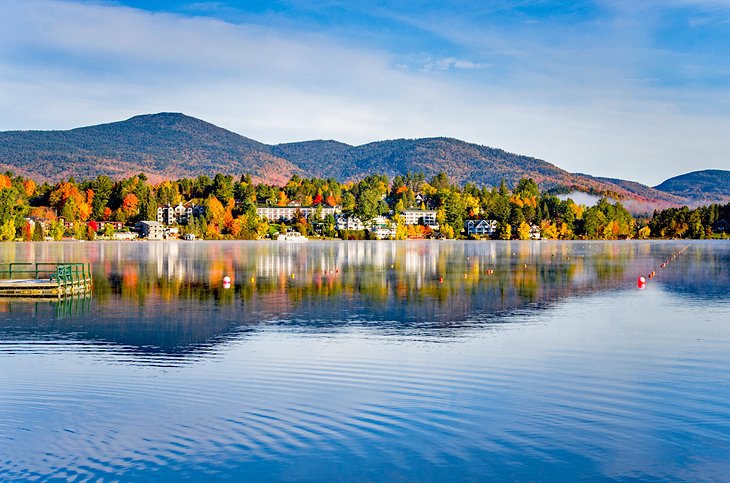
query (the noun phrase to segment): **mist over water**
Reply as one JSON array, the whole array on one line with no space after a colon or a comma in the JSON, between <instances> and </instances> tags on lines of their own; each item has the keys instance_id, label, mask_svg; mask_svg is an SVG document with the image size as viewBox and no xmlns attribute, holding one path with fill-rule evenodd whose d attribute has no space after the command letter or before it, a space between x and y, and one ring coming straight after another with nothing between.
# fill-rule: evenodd
<instances>
[{"instance_id":1,"label":"mist over water","mask_svg":"<svg viewBox=\"0 0 730 483\"><path fill-rule=\"evenodd\" d=\"M662 270L658 267L688 244L683 242L540 242L313 242L302 244L260 242L84 243L2 244L3 261L89 261L94 267L95 286L92 298L59 302L0 300L0 480L59 479L166 480L173 479L382 480L595 479L723 480L730 470L730 295L730 243L694 242ZM644 290L637 289L636 278L657 271ZM229 290L222 287L223 276L234 279Z\"/></svg>"}]
</instances>

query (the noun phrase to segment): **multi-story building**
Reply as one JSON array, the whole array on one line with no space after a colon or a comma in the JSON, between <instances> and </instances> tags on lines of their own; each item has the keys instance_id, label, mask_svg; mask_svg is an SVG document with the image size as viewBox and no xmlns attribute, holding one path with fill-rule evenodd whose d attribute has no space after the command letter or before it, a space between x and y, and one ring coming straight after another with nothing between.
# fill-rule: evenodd
<instances>
[{"instance_id":1,"label":"multi-story building","mask_svg":"<svg viewBox=\"0 0 730 483\"><path fill-rule=\"evenodd\" d=\"M153 239L157 240L161 240L165 238L165 233L166 227L161 222L155 221L142 221L136 224L137 229L141 238Z\"/></svg>"},{"instance_id":2,"label":"multi-story building","mask_svg":"<svg viewBox=\"0 0 730 483\"><path fill-rule=\"evenodd\" d=\"M436 210L407 209L403 211L404 221L406 225L421 225L428 226L433 229L438 229L438 224L436 221Z\"/></svg>"},{"instance_id":3,"label":"multi-story building","mask_svg":"<svg viewBox=\"0 0 730 483\"><path fill-rule=\"evenodd\" d=\"M96 223L97 232L100 232L104 230L106 226L110 225L116 230L120 230L124 227L124 223L119 221L97 220L93 220L86 223L89 224Z\"/></svg>"},{"instance_id":4,"label":"multi-story building","mask_svg":"<svg viewBox=\"0 0 730 483\"><path fill-rule=\"evenodd\" d=\"M181 201L177 206L165 205L167 206L158 207L157 214L157 222L167 225L178 224L188 224L194 217L202 215L204 210L203 206L197 206L191 202L184 204Z\"/></svg>"},{"instance_id":5,"label":"multi-story building","mask_svg":"<svg viewBox=\"0 0 730 483\"><path fill-rule=\"evenodd\" d=\"M296 205L289 205L285 206L261 206L257 207L257 214L271 222L291 222L295 217L298 210L305 219L309 219L321 207L322 218L331 214L333 216L341 211L339 207L333 207L321 205L304 207Z\"/></svg>"},{"instance_id":6,"label":"multi-story building","mask_svg":"<svg viewBox=\"0 0 730 483\"><path fill-rule=\"evenodd\" d=\"M353 215L340 214L335 216L336 224L336 228L339 230L364 230L365 226L359 218Z\"/></svg>"}]
</instances>

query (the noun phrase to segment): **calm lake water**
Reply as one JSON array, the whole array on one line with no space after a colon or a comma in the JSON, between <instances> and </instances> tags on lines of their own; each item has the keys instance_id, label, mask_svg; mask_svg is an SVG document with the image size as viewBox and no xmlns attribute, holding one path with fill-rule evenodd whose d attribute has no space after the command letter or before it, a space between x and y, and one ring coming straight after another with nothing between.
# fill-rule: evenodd
<instances>
[{"instance_id":1,"label":"calm lake water","mask_svg":"<svg viewBox=\"0 0 730 483\"><path fill-rule=\"evenodd\" d=\"M1 261L88 261L94 265L95 285L92 298L55 302L0 299L0 480L305 480L309 481L646 480L726 481L730 472L730 242L540 242L311 242L304 244L261 242L7 243L0 245ZM637 276L658 273L639 291ZM659 266L688 244L663 270ZM234 279L229 289L222 287L223 276Z\"/></svg>"}]
</instances>

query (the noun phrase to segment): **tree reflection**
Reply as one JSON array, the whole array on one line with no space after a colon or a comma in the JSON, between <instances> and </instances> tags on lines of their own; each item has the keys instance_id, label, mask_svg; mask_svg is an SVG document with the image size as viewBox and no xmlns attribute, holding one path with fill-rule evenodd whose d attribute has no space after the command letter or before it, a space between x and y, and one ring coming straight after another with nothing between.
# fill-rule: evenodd
<instances>
[{"instance_id":1,"label":"tree reflection","mask_svg":"<svg viewBox=\"0 0 730 483\"><path fill-rule=\"evenodd\" d=\"M0 312L12 313L13 330L3 329L4 335L35 332L39 318L47 316L46 332L83 334L88 337L171 354L198 350L233 333L265 324L323 330L362 325L368 329L445 335L445 331L510 319L509 314L518 309L540 307L566 297L575 297L599 291L632 288L639 274L648 274L681 246L671 242L356 242L352 241L291 244L277 242L111 243L59 244L11 245L4 250L23 250L5 254L7 259L37 261L60 259L92 262L95 280L92 304L85 313L55 312L37 305L30 312L18 301L0 301ZM729 246L699 242L679 257L653 281L685 295L727 297ZM221 283L226 275L233 280L228 288Z\"/></svg>"}]
</instances>

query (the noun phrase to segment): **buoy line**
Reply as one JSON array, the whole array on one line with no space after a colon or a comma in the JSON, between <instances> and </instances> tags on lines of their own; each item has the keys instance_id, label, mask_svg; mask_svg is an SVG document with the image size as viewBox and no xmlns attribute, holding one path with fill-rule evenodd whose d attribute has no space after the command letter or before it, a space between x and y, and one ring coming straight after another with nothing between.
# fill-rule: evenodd
<instances>
[{"instance_id":1,"label":"buoy line","mask_svg":"<svg viewBox=\"0 0 730 483\"><path fill-rule=\"evenodd\" d=\"M660 265L660 269L664 269L681 254L689 248L692 244L688 244L676 252L671 255L667 260ZM656 275L656 271L652 270L647 277L643 276L639 276L637 280L637 286L640 290L645 288L647 279L653 279Z\"/></svg>"}]
</instances>

